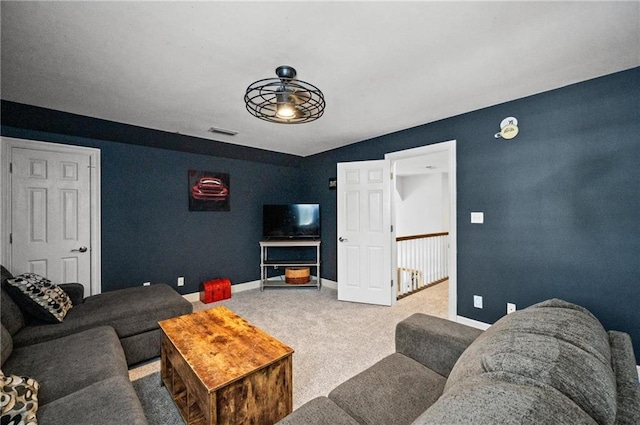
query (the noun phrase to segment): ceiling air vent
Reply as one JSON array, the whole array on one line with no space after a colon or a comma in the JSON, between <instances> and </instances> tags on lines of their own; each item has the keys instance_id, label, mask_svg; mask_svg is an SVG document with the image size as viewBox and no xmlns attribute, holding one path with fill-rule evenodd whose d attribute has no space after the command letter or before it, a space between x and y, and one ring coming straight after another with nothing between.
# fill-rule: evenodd
<instances>
[{"instance_id":1,"label":"ceiling air vent","mask_svg":"<svg viewBox=\"0 0 640 425\"><path fill-rule=\"evenodd\" d=\"M217 127L210 127L208 131L209 132L213 133L226 135L230 136L234 136L239 133L237 132L239 131L230 130Z\"/></svg>"}]
</instances>

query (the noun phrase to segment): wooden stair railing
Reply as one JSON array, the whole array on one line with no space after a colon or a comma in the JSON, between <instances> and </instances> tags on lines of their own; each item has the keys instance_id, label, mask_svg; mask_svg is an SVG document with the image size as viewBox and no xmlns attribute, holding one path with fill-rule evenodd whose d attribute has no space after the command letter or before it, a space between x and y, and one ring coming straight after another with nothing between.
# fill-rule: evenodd
<instances>
[{"instance_id":1,"label":"wooden stair railing","mask_svg":"<svg viewBox=\"0 0 640 425\"><path fill-rule=\"evenodd\" d=\"M448 279L448 264L449 232L443 232L397 237L397 279L398 299Z\"/></svg>"}]
</instances>

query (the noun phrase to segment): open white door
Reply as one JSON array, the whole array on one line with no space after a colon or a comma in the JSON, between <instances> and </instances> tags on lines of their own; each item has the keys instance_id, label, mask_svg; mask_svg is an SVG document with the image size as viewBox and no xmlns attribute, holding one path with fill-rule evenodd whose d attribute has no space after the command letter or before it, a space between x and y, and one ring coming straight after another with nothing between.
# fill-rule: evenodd
<instances>
[{"instance_id":1,"label":"open white door","mask_svg":"<svg viewBox=\"0 0 640 425\"><path fill-rule=\"evenodd\" d=\"M390 169L388 160L338 163L337 183L338 209L337 225L338 235L337 249L338 259L338 300L347 301L383 305L392 305L395 301L391 269Z\"/></svg>"}]
</instances>

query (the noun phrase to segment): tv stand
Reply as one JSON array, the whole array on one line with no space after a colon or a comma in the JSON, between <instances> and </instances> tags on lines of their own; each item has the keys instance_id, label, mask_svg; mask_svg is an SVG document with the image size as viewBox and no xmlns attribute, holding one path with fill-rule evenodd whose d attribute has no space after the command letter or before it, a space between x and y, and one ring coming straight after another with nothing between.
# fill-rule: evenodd
<instances>
[{"instance_id":1,"label":"tv stand","mask_svg":"<svg viewBox=\"0 0 640 425\"><path fill-rule=\"evenodd\" d=\"M261 261L260 265L261 271L260 288L262 292L266 288L294 288L315 287L319 290L321 289L320 266L320 240L305 239L307 240L298 239L296 240L269 240L260 242L261 254ZM268 272L269 268L277 269L279 267L285 268L288 267L306 267L315 268L315 278L311 272L311 278L309 282L305 284L289 284L282 280L268 280ZM268 253L269 248L280 248L289 249L298 247L315 247L315 259L311 260L282 260L269 258Z\"/></svg>"}]
</instances>

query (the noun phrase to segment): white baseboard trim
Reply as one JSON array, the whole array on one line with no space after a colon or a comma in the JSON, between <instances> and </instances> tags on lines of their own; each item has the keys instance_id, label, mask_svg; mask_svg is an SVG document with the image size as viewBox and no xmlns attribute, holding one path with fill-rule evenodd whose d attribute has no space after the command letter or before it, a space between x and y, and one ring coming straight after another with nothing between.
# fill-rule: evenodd
<instances>
[{"instance_id":1,"label":"white baseboard trim","mask_svg":"<svg viewBox=\"0 0 640 425\"><path fill-rule=\"evenodd\" d=\"M231 285L231 290L232 294L241 292L260 288L260 280L255 280L257 281L253 281L236 284ZM337 282L328 279L322 278L321 285L328 288L333 289L337 289ZM190 302L195 302L200 300L199 296L199 292L193 292L195 293L184 294L183 298Z\"/></svg>"},{"instance_id":2,"label":"white baseboard trim","mask_svg":"<svg viewBox=\"0 0 640 425\"><path fill-rule=\"evenodd\" d=\"M196 293L182 294L183 298L190 302L194 302L199 301L199 292L194 292Z\"/></svg>"},{"instance_id":3,"label":"white baseboard trim","mask_svg":"<svg viewBox=\"0 0 640 425\"><path fill-rule=\"evenodd\" d=\"M256 280L256 281L245 282L239 284L231 285L232 294L260 288L260 280Z\"/></svg>"},{"instance_id":4,"label":"white baseboard trim","mask_svg":"<svg viewBox=\"0 0 640 425\"><path fill-rule=\"evenodd\" d=\"M488 329L491 325L484 322L482 322L471 319L461 316L458 315L456 318L456 322L459 323L479 329L484 330Z\"/></svg>"},{"instance_id":5,"label":"white baseboard trim","mask_svg":"<svg viewBox=\"0 0 640 425\"><path fill-rule=\"evenodd\" d=\"M335 290L337 290L337 282L324 278L323 277L321 283L322 287L326 287Z\"/></svg>"}]
</instances>

